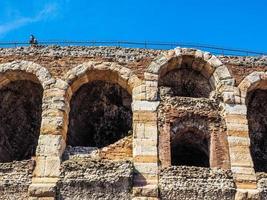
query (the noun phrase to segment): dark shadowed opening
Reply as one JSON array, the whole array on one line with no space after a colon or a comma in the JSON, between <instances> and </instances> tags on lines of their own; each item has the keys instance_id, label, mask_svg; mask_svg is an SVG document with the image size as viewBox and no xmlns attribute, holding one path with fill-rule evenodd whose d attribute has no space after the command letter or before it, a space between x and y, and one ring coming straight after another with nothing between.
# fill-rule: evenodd
<instances>
[{"instance_id":1,"label":"dark shadowed opening","mask_svg":"<svg viewBox=\"0 0 267 200\"><path fill-rule=\"evenodd\" d=\"M43 90L41 85L30 81L23 80L19 81L15 81L8 84L0 89L0 162L9 162L15 160L22 160L31 158L31 156L35 155L35 152L38 140L40 129L41 120L42 104L42 100Z\"/></svg>"},{"instance_id":2,"label":"dark shadowed opening","mask_svg":"<svg viewBox=\"0 0 267 200\"><path fill-rule=\"evenodd\" d=\"M183 68L179 69L171 70L162 77L159 80L160 93L163 95L166 93L172 96L196 97L204 97L208 98L211 91L211 88L209 82L200 72L187 68Z\"/></svg>"},{"instance_id":3,"label":"dark shadowed opening","mask_svg":"<svg viewBox=\"0 0 267 200\"><path fill-rule=\"evenodd\" d=\"M187 131L189 132L180 133L176 133L179 135L174 136L176 137L171 140L171 161L172 165L196 166L201 167L209 167L209 146L207 138L201 136L201 135L191 131Z\"/></svg>"},{"instance_id":4,"label":"dark shadowed opening","mask_svg":"<svg viewBox=\"0 0 267 200\"><path fill-rule=\"evenodd\" d=\"M79 146L102 147L109 145L128 135L130 130L132 129L132 117L131 104L132 100L131 96L127 91L117 84L101 81L93 81L82 86L73 96L70 103L71 109L69 117L69 123L67 143L72 146Z\"/></svg>"},{"instance_id":5,"label":"dark shadowed opening","mask_svg":"<svg viewBox=\"0 0 267 200\"><path fill-rule=\"evenodd\" d=\"M248 110L247 114L249 129L249 135L251 140L251 144L250 149L252 157L254 163L254 167L256 172L267 172L267 90L256 90L254 91L253 91L248 94L247 103Z\"/></svg>"}]
</instances>

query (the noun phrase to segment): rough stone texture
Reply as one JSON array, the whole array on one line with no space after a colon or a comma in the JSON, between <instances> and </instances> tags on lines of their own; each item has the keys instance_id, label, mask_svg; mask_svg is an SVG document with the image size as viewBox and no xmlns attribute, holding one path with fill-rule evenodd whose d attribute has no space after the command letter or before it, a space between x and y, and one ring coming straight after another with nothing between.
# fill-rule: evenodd
<instances>
[{"instance_id":1,"label":"rough stone texture","mask_svg":"<svg viewBox=\"0 0 267 200\"><path fill-rule=\"evenodd\" d=\"M16 60L26 60L35 62L49 69L53 76L61 78L69 69L89 60L98 60L115 61L132 69L139 77L143 77L143 74L146 68L154 58L167 51L163 50L156 50L132 48L108 47L89 47L69 46L65 47L57 46L47 46L45 47L32 48L30 47L6 48L0 48L0 63L10 62ZM240 83L244 77L254 71L267 71L267 56L257 57L233 56L217 56L225 65L226 64L236 80L236 86Z\"/></svg>"},{"instance_id":2,"label":"rough stone texture","mask_svg":"<svg viewBox=\"0 0 267 200\"><path fill-rule=\"evenodd\" d=\"M219 199L232 199L236 189L236 199L255 199L258 188L261 192L262 199L266 199L265 173L257 181L249 148L255 144L256 149L261 149L263 140L255 138L250 141L247 117L246 97L248 92L267 89L266 57L217 57L209 53L194 49L181 48L165 51L108 47L70 47L48 46L50 47L0 49L0 88L6 88L10 82L26 80L41 84L43 89L42 110L42 119L35 161L36 165L29 191L32 200L51 200L55 198L55 189L57 185L57 198L68 199L132 199L148 199L169 198L169 195L182 195L182 199L190 198ZM65 148L68 135L68 125L76 116L78 125L90 124L97 129L107 126L112 130L112 135L96 141L86 141L89 146L100 146L98 149L77 146ZM233 176L219 170L215 171L208 168L197 168L172 167L170 171L179 171L177 176L168 172L164 179L171 176L172 183L166 182L164 189L159 182L159 170L171 165L171 155L175 153L175 145L182 146L186 141L188 145L178 157L178 164L196 165L193 161L201 161L192 149L200 149L205 155L200 158L209 159L210 168L232 169ZM257 101L251 101L253 109L261 115L251 114L252 126L260 129L264 132L264 110ZM21 120L9 120L0 128L12 126L12 130L17 127L24 136L24 126L29 127L31 123L23 121L27 119L26 110ZM81 102L97 96L100 101L94 100L95 112L91 105L92 101ZM83 132L83 126L73 127L74 133ZM24 112L24 103L33 97L28 97L17 110ZM190 152L192 160L188 163L184 154ZM33 89L21 84L22 89L32 93ZM180 190L182 185L198 190ZM256 96L264 103L266 98L260 94ZM14 114L2 113L4 119ZM19 142L23 148L29 141ZM79 110L72 114L72 108ZM11 105L7 111L14 110ZM0 148L5 149L5 145L1 144ZM78 96L79 90L85 90ZM14 98L20 100L23 95ZM30 107L31 113L36 109ZM236 184L230 187L229 182ZM102 108L110 108L107 112ZM159 185L162 192L157 191ZM28 129L30 134L35 131ZM75 98L79 99L75 105ZM190 97L177 97L178 95ZM34 153L26 155L31 157ZM101 86L101 81L106 83ZM30 146L35 146L34 141ZM261 125L254 121L260 121ZM12 141L15 137L8 140Z\"/></svg>"},{"instance_id":3,"label":"rough stone texture","mask_svg":"<svg viewBox=\"0 0 267 200\"><path fill-rule=\"evenodd\" d=\"M15 160L19 160L28 159L35 155L35 151L39 135L41 120L42 96L43 91L41 85L34 83L30 81L17 81L9 83L0 89L0 162L7 162Z\"/></svg>"},{"instance_id":4,"label":"rough stone texture","mask_svg":"<svg viewBox=\"0 0 267 200\"><path fill-rule=\"evenodd\" d=\"M159 82L159 86L164 86L164 89L169 91L173 96L177 96L196 97L209 97L211 90L209 83L209 81L198 72L196 71L184 68L182 69L174 70L169 72L164 76L160 78ZM164 92L163 90L162 93Z\"/></svg>"},{"instance_id":5,"label":"rough stone texture","mask_svg":"<svg viewBox=\"0 0 267 200\"><path fill-rule=\"evenodd\" d=\"M31 183L32 178L32 174L34 167L34 161L32 160L25 160L23 161L16 161L8 163L0 163L0 199L7 200L11 199L10 200L14 199L23 200L28 199L28 188Z\"/></svg>"},{"instance_id":6,"label":"rough stone texture","mask_svg":"<svg viewBox=\"0 0 267 200\"><path fill-rule=\"evenodd\" d=\"M36 48L28 47L8 48L4 48L0 49L0 63L9 62L15 60L26 60L35 62L49 69L53 76L61 78L68 70L78 65L88 61L94 60L99 61L115 61L133 70L138 76L142 77L145 68L151 61L154 58L163 51L157 50L136 49L132 48L108 47L88 47L70 46L66 47L56 46L48 46L46 47L40 47Z\"/></svg>"},{"instance_id":7,"label":"rough stone texture","mask_svg":"<svg viewBox=\"0 0 267 200\"><path fill-rule=\"evenodd\" d=\"M256 174L257 178L257 188L259 188L260 192L260 196L262 200L266 200L267 198L267 174L265 173L258 173Z\"/></svg>"},{"instance_id":8,"label":"rough stone texture","mask_svg":"<svg viewBox=\"0 0 267 200\"><path fill-rule=\"evenodd\" d=\"M247 57L243 56L218 56L219 59L226 64L231 73L234 77L236 81L236 85L238 85L242 80L245 77L254 71L266 71L267 69L267 56L252 57L248 56Z\"/></svg>"},{"instance_id":9,"label":"rough stone texture","mask_svg":"<svg viewBox=\"0 0 267 200\"><path fill-rule=\"evenodd\" d=\"M132 158L132 137L131 135L121 139L114 143L104 147L102 148L92 147L74 146L76 147L68 146L66 147L63 157L63 159L67 160L70 159L77 157L92 158L102 159L115 160L131 160Z\"/></svg>"},{"instance_id":10,"label":"rough stone texture","mask_svg":"<svg viewBox=\"0 0 267 200\"><path fill-rule=\"evenodd\" d=\"M256 90L251 92L248 96L247 100L248 106L248 111L247 115L248 117L249 133L251 141L251 150L252 158L254 163L254 167L257 172L267 172L267 106L266 108L267 102L267 90Z\"/></svg>"},{"instance_id":11,"label":"rough stone texture","mask_svg":"<svg viewBox=\"0 0 267 200\"><path fill-rule=\"evenodd\" d=\"M96 81L84 85L76 92L72 98L71 103L70 119L68 131L68 136L67 143L72 146L80 146L103 147L113 143L122 138L128 135L128 133L132 128L131 96L123 89L117 85L100 81Z\"/></svg>"},{"instance_id":12,"label":"rough stone texture","mask_svg":"<svg viewBox=\"0 0 267 200\"><path fill-rule=\"evenodd\" d=\"M171 163L175 164L185 164L185 162L176 162L176 156L190 165L219 167L228 168L229 164L228 150L225 129L225 123L219 113L219 107L216 101L203 98L177 97L165 97L158 107L158 128L160 132L159 135L159 147L160 160L164 166L167 166ZM188 155L190 152L188 148L193 146L194 147L191 152L192 154ZM191 163L185 158L189 156L192 158ZM168 143L173 147L170 152ZM200 158L197 152L202 152ZM204 160L209 159L208 163ZM183 150L182 153L178 151Z\"/></svg>"},{"instance_id":13,"label":"rough stone texture","mask_svg":"<svg viewBox=\"0 0 267 200\"><path fill-rule=\"evenodd\" d=\"M97 200L124 199L126 200L131 199L131 195L133 172L133 164L129 161L113 161L97 160L81 158L77 158L69 160L62 163L61 170L60 180L58 184L58 192L57 199L62 199L66 200L79 199Z\"/></svg>"},{"instance_id":14,"label":"rough stone texture","mask_svg":"<svg viewBox=\"0 0 267 200\"><path fill-rule=\"evenodd\" d=\"M164 200L182 199L187 200L205 200L203 199L216 200L220 199L235 200L235 186L232 174L230 171L204 168L195 167L175 166L171 166L173 167L164 168L160 171L159 178L159 186L161 199Z\"/></svg>"}]
</instances>

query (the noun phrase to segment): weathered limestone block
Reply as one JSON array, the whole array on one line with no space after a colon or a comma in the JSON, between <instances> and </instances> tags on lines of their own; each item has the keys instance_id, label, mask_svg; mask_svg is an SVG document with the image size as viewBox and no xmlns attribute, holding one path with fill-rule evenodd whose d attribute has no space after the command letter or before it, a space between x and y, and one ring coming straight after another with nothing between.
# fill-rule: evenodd
<instances>
[{"instance_id":1,"label":"weathered limestone block","mask_svg":"<svg viewBox=\"0 0 267 200\"><path fill-rule=\"evenodd\" d=\"M235 196L235 200L258 200L262 199L260 197L259 191L254 189L249 190L237 189L236 195Z\"/></svg>"},{"instance_id":2,"label":"weathered limestone block","mask_svg":"<svg viewBox=\"0 0 267 200\"><path fill-rule=\"evenodd\" d=\"M36 156L56 156L60 157L63 153L65 149L66 144L65 141L61 135L41 135L39 136L38 145L36 151Z\"/></svg>"},{"instance_id":3,"label":"weathered limestone block","mask_svg":"<svg viewBox=\"0 0 267 200\"><path fill-rule=\"evenodd\" d=\"M132 108L133 112L136 111L152 111L150 112L156 111L157 108L159 104L159 102L157 101L152 102L148 101L134 101L132 104Z\"/></svg>"},{"instance_id":4,"label":"weathered limestone block","mask_svg":"<svg viewBox=\"0 0 267 200\"><path fill-rule=\"evenodd\" d=\"M39 156L37 157L36 158L36 166L33 175L36 177L57 177L59 176L59 172L61 161L61 159L57 156Z\"/></svg>"},{"instance_id":5,"label":"weathered limestone block","mask_svg":"<svg viewBox=\"0 0 267 200\"><path fill-rule=\"evenodd\" d=\"M134 138L145 139L151 139L156 140L157 138L157 123L155 122L136 122L133 124L133 128Z\"/></svg>"},{"instance_id":6,"label":"weathered limestone block","mask_svg":"<svg viewBox=\"0 0 267 200\"><path fill-rule=\"evenodd\" d=\"M143 155L156 156L157 154L157 140L151 139L141 139L137 138L133 140L133 157Z\"/></svg>"}]
</instances>

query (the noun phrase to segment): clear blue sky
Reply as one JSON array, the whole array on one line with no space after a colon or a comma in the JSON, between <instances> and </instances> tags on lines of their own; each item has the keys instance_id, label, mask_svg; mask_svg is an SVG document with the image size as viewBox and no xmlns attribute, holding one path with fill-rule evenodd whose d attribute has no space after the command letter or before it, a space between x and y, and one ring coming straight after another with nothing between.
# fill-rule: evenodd
<instances>
[{"instance_id":1,"label":"clear blue sky","mask_svg":"<svg viewBox=\"0 0 267 200\"><path fill-rule=\"evenodd\" d=\"M267 0L0 0L0 41L25 40L27 41L31 33L35 34L39 40L48 40L52 39L67 40L107 40L154 41L170 41L211 44L226 47L240 48L267 52Z\"/></svg>"}]
</instances>

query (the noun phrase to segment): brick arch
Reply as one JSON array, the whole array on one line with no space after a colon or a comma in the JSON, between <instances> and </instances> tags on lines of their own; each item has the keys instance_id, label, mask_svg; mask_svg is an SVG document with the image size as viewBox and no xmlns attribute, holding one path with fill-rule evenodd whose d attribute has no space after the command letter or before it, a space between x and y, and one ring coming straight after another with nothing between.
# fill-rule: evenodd
<instances>
[{"instance_id":1,"label":"brick arch","mask_svg":"<svg viewBox=\"0 0 267 200\"><path fill-rule=\"evenodd\" d=\"M204 52L199 50L186 48L176 48L173 50L171 50L161 55L154 60L149 66L146 71L145 76L146 80L151 81L158 81L160 77L166 74L166 73L175 69L180 69L182 65L186 65L186 67L200 72L209 82L212 88L218 90L222 85L226 85L233 86L234 84L234 80L230 73L228 69L217 57L213 55L208 52Z\"/></svg>"},{"instance_id":2,"label":"brick arch","mask_svg":"<svg viewBox=\"0 0 267 200\"><path fill-rule=\"evenodd\" d=\"M129 94L132 94L133 89L141 85L141 80L129 69L118 64L114 62L97 62L91 61L93 62L87 62L80 65L72 69L67 72L63 79L69 86L67 89L66 98L67 96L68 101L70 100L72 95L84 84L89 82L98 80L105 81L118 84L129 92Z\"/></svg>"},{"instance_id":3,"label":"brick arch","mask_svg":"<svg viewBox=\"0 0 267 200\"><path fill-rule=\"evenodd\" d=\"M171 150L172 146L171 145L172 141L175 142L180 136L184 136L182 135L190 132L195 134L198 139L202 138L203 141L207 139L208 144L207 149L209 152L209 164L211 168L217 167L227 169L229 161L228 153L228 148L226 144L227 143L226 139L225 134L222 129L218 130L214 130L214 126L218 126L217 122L214 122L215 118L208 119L202 116L192 115L181 117L177 117L171 118L166 116L167 120L163 127L159 129L160 133L159 138L159 156L161 163L163 167L170 166L172 161ZM202 140L195 140L196 144ZM195 139L192 137L192 142Z\"/></svg>"},{"instance_id":4,"label":"brick arch","mask_svg":"<svg viewBox=\"0 0 267 200\"><path fill-rule=\"evenodd\" d=\"M54 80L48 70L40 65L33 62L27 61L14 61L12 62L0 64L0 86L7 84L11 81L22 80L29 80L34 82L39 83L42 85L43 89L46 89L53 81Z\"/></svg>"},{"instance_id":5,"label":"brick arch","mask_svg":"<svg viewBox=\"0 0 267 200\"><path fill-rule=\"evenodd\" d=\"M246 99L247 95L250 91L258 89L267 90L267 72L258 71L254 71L256 72L253 72L244 78L240 84L239 83L238 87L241 93L241 97L245 99Z\"/></svg>"}]
</instances>

